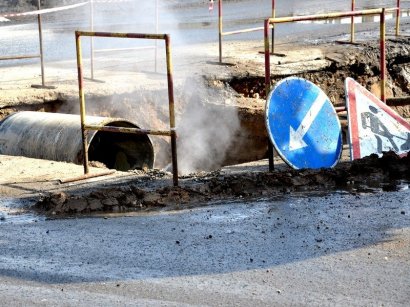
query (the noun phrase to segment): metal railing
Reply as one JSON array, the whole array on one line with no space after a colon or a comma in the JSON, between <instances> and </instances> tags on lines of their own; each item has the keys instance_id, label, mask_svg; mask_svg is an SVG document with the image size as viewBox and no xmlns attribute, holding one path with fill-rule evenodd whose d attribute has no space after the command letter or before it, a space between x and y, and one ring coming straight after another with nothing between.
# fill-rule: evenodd
<instances>
[{"instance_id":1,"label":"metal railing","mask_svg":"<svg viewBox=\"0 0 410 307\"><path fill-rule=\"evenodd\" d=\"M239 34L252 32L257 31L262 31L264 27L260 27L245 29L226 32L223 32L223 7L222 0L218 0L218 19L219 41L219 63L222 63L222 37L225 36ZM275 16L275 1L277 0L272 0L272 13L271 17L274 18ZM272 25L272 40L274 36L274 28ZM272 42L272 46L274 45Z\"/></svg>"},{"instance_id":2,"label":"metal railing","mask_svg":"<svg viewBox=\"0 0 410 307\"><path fill-rule=\"evenodd\" d=\"M0 60L19 60L35 58L40 58L41 72L41 77L42 81L41 85L32 85L32 87L39 88L54 88L54 86L47 86L45 83L45 73L43 41L42 24L42 19L41 15L43 14L76 8L84 5L89 2L84 2L72 5L65 6L47 9L41 9L40 0L37 0L37 6L38 10L34 11L18 13L10 13L0 14L0 17L11 18L9 17L33 16L37 15L38 30L39 36L39 54L15 55L4 56L0 57Z\"/></svg>"},{"instance_id":3,"label":"metal railing","mask_svg":"<svg viewBox=\"0 0 410 307\"><path fill-rule=\"evenodd\" d=\"M120 133L149 134L154 135L169 136L171 139L171 146L173 177L173 182L174 186L178 186L178 175L177 156L176 137L174 101L173 78L171 56L170 36L167 34L149 34L127 33L93 32L75 31L76 43L77 63L78 71L79 93L80 106L81 124L83 148L83 160L84 172L85 176L89 173L88 160L87 130L92 130L113 132ZM162 131L134 128L103 126L87 125L86 120L85 104L84 85L84 81L82 61L81 36L96 37L123 38L158 40L165 40L167 71L169 110L170 130Z\"/></svg>"},{"instance_id":4,"label":"metal railing","mask_svg":"<svg viewBox=\"0 0 410 307\"><path fill-rule=\"evenodd\" d=\"M222 63L222 54L223 44L222 40L223 36L239 34L263 30L263 27L258 27L246 29L223 32L223 5L222 0L218 0L218 21L219 43L219 63ZM395 35L399 37L400 29L400 20L401 4L401 0L396 0L396 7L388 9L388 11L396 11ZM355 24L354 17L351 17L351 22L350 35L351 33L350 42L354 44L355 38ZM274 24L270 26L272 30L272 35L271 53L274 54L275 52L275 26ZM272 6L271 17L274 18L276 17L276 0L272 0ZM351 0L351 11L356 11L356 0Z\"/></svg>"},{"instance_id":5,"label":"metal railing","mask_svg":"<svg viewBox=\"0 0 410 307\"><path fill-rule=\"evenodd\" d=\"M90 79L97 81L94 77L94 54L98 52L100 53L105 52L121 51L136 50L151 49L155 49L155 60L154 66L155 68L155 72L157 72L157 65L158 51L157 40L154 46L137 47L127 48L122 48L100 49L95 49L94 44L93 37L91 37L90 46L90 63L91 75ZM93 32L94 30L94 3L110 3L114 4L124 2L130 2L133 0L89 0L90 10L90 31ZM158 33L159 29L159 7L158 0L155 0L155 33Z\"/></svg>"},{"instance_id":6,"label":"metal railing","mask_svg":"<svg viewBox=\"0 0 410 307\"><path fill-rule=\"evenodd\" d=\"M401 0L396 0L396 7L389 8L385 11L396 11L395 36L399 36L400 30L400 20L401 4ZM354 44L355 40L355 23L354 16L350 16L350 43ZM351 10L352 12L356 11L356 0L351 0ZM272 52L273 54L275 49L274 46L274 42L275 40L273 36L272 38ZM272 32L272 37L274 34L274 32ZM272 4L275 5L275 3Z\"/></svg>"},{"instance_id":7,"label":"metal railing","mask_svg":"<svg viewBox=\"0 0 410 307\"><path fill-rule=\"evenodd\" d=\"M361 16L378 15L380 16L380 64L381 100L386 103L386 48L385 44L386 30L386 25L385 16L387 9L383 8L384 9L376 9L357 11L333 13L313 15L273 18L266 19L264 23L264 30L265 78L265 89L267 100L271 89L270 51L269 40L269 26L281 23L287 23L303 21L324 20L336 18L351 17ZM271 172L274 168L273 151L272 143L268 141L269 169Z\"/></svg>"}]
</instances>

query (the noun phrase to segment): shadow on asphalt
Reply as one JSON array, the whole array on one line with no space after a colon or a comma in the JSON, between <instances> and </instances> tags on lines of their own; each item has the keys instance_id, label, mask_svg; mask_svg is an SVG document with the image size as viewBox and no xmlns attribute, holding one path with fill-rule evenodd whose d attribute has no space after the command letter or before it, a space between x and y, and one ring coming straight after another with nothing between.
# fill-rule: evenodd
<instances>
[{"instance_id":1,"label":"shadow on asphalt","mask_svg":"<svg viewBox=\"0 0 410 307\"><path fill-rule=\"evenodd\" d=\"M184 276L219 274L269 268L373 246L383 242L395 240L395 230L410 227L410 190L397 192L353 195L342 192L324 196L287 197L275 199L263 199L249 203L240 202L220 203L213 206L187 210L135 214L131 217L81 218L42 221L17 224L0 224L0 275L51 284L125 280L140 280Z\"/></svg>"}]
</instances>

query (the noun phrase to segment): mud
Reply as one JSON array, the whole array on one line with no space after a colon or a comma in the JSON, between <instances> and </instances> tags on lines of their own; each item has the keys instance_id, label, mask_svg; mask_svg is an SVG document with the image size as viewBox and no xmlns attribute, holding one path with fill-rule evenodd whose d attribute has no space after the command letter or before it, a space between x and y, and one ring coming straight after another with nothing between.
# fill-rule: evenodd
<instances>
[{"instance_id":1,"label":"mud","mask_svg":"<svg viewBox=\"0 0 410 307\"><path fill-rule=\"evenodd\" d=\"M132 184L95 190L83 195L71 195L63 191L55 192L45 196L35 204L33 208L40 213L50 216L66 216L72 214L99 212L122 212L156 210L170 210L187 208L230 200L252 201L264 198L269 198L281 196L292 193L308 193L313 192L325 195L338 190L344 190L354 194L366 193L380 191L396 191L401 189L404 182L410 181L410 156L401 158L392 152L384 154L381 158L375 155L348 163L342 163L333 169L309 170L302 170L284 169L271 172L248 172L240 174L232 174L217 172L205 173L182 177L181 187L163 187L155 188L151 182L150 188L141 188L141 184ZM171 176L163 172L151 172L142 180L148 181Z\"/></svg>"}]
</instances>

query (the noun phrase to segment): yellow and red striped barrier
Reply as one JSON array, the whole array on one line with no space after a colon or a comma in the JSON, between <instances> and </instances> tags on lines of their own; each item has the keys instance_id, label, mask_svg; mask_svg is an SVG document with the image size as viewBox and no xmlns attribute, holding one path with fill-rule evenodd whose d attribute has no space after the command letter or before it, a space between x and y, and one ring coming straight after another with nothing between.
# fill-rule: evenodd
<instances>
[{"instance_id":1,"label":"yellow and red striped barrier","mask_svg":"<svg viewBox=\"0 0 410 307\"><path fill-rule=\"evenodd\" d=\"M222 0L218 0L218 18L219 40L219 63L222 63L222 48L223 50L222 41L223 36L233 35L238 34L251 32L256 31L263 30L263 27L258 27L246 29L223 32L223 7ZM398 36L400 32L400 14L401 10L400 5L401 0L396 0L396 7L390 8L386 11L396 11L396 23L395 28L396 30L395 35ZM350 28L351 35L350 42L354 44L355 36L355 26L354 17L351 17L351 30ZM272 28L272 47L271 53L274 54L275 46L275 28L274 24L269 26ZM276 17L276 0L272 0L272 6L271 17L274 18ZM356 0L351 0L351 10L353 13L356 9Z\"/></svg>"},{"instance_id":2,"label":"yellow and red striped barrier","mask_svg":"<svg viewBox=\"0 0 410 307\"><path fill-rule=\"evenodd\" d=\"M166 34L153 34L131 33L115 33L107 32L75 31L76 43L77 62L78 74L79 93L81 126L82 131L83 153L84 151L83 160L84 172L85 176L89 173L88 158L87 130L93 130L113 132L157 135L168 136L171 138L171 146L173 177L173 182L174 186L178 186L177 146L176 141L177 137L175 119L175 109L173 83L172 61L171 54L171 50L170 35ZM84 81L82 59L81 36L96 37L127 38L138 39L165 40L167 72L169 111L170 128L169 131L159 131L146 129L117 127L107 127L91 125L86 124L85 96L84 91Z\"/></svg>"},{"instance_id":3,"label":"yellow and red striped barrier","mask_svg":"<svg viewBox=\"0 0 410 307\"><path fill-rule=\"evenodd\" d=\"M46 86L45 81L44 55L43 51L43 47L42 26L41 15L44 14L56 12L71 9L77 8L85 5L89 3L88 1L76 4L58 7L55 8L41 9L40 4L40 0L37 0L38 9L34 11L18 13L10 13L0 14L0 18L8 18L29 16L33 16L37 15L37 19L39 36L39 54L31 55L20 55L4 56L0 57L0 60L19 60L33 58L40 58L41 73L41 77L42 81L41 85L32 85L33 87L40 88L55 88L50 86Z\"/></svg>"}]
</instances>

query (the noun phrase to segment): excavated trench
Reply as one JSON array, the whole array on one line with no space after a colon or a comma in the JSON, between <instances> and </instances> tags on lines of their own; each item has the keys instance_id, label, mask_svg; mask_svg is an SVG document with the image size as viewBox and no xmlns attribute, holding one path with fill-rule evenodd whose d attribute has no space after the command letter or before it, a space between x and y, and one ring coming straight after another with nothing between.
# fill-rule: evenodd
<instances>
[{"instance_id":1,"label":"excavated trench","mask_svg":"<svg viewBox=\"0 0 410 307\"><path fill-rule=\"evenodd\" d=\"M360 47L355 53L352 51L339 54L332 53L326 55L322 58L328 61L328 65L315 71L296 72L288 75L282 74L279 76L273 75L271 79L271 86L273 86L282 79L288 76L297 76L308 80L318 85L328 96L334 105L338 106L345 105L345 90L344 81L348 76L356 80L370 91L379 96L380 91L379 84L380 80L379 51L379 47L369 43ZM403 38L401 39L389 39L387 43L387 89L388 105L395 107L402 107L396 109L403 116L409 118L410 114L408 105L410 105L410 99L405 100L397 98L410 96L410 49L409 38ZM252 76L248 77L235 77L227 82L236 92L246 98L257 98L266 99L265 86L265 80L264 76Z\"/></svg>"},{"instance_id":2,"label":"excavated trench","mask_svg":"<svg viewBox=\"0 0 410 307\"><path fill-rule=\"evenodd\" d=\"M354 193L365 193L380 189L384 191L400 189L403 182L405 187L409 180L409 158L401 158L389 152L382 160L375 156L350 163L339 163L334 169L324 170L292 170L286 167L278 168L272 173L247 171L241 174L220 172L196 173L181 178L181 186L177 188L165 187L153 179L171 179L170 174L166 172L146 172L138 181L142 184L134 185L133 183L80 195L58 192L47 195L37 203L36 209L50 215L85 213L95 211L122 212L166 207L170 209L190 206L217 200L238 199L244 200L279 196L285 193L345 190ZM230 78L207 78L205 82L207 88L223 97L233 97L234 103L215 103L213 97L208 97L193 106L197 113L207 113L211 115L207 126L216 126L220 123L216 119L235 109L239 122L239 128L229 140L225 157L218 165L214 165L205 171L221 168L221 166L262 159L267 155L267 137L265 125L265 92L264 75L249 75L244 71L237 71L230 74ZM337 106L344 105L344 79L351 76L377 95L379 75L377 48L369 44L346 54L327 54L323 57L328 61L328 65L320 69L292 74L309 80L320 86L328 95L332 102ZM153 127L162 129L168 125L167 106L157 104L154 98L156 91L134 92L119 99L115 104L121 103L122 114L115 113L112 102L109 97L98 98L99 114L116 117L124 115L131 117L143 127ZM388 41L388 96L392 98L387 102L397 105L393 108L404 117L410 117L409 105L406 97L410 95L410 61L408 40L403 41ZM180 120L186 118L188 102L198 97L184 97L185 89L176 89L177 113ZM153 139L156 158L161 155L164 166L169 160L169 144L167 139ZM135 99L145 107L136 111L142 116L137 117L132 103ZM59 101L56 111L61 112L67 109L67 103ZM272 75L272 86L287 75ZM160 93L164 96L162 100L166 102L166 93ZM215 127L216 135L221 130ZM181 156L185 159L186 153L182 152Z\"/></svg>"}]
</instances>

